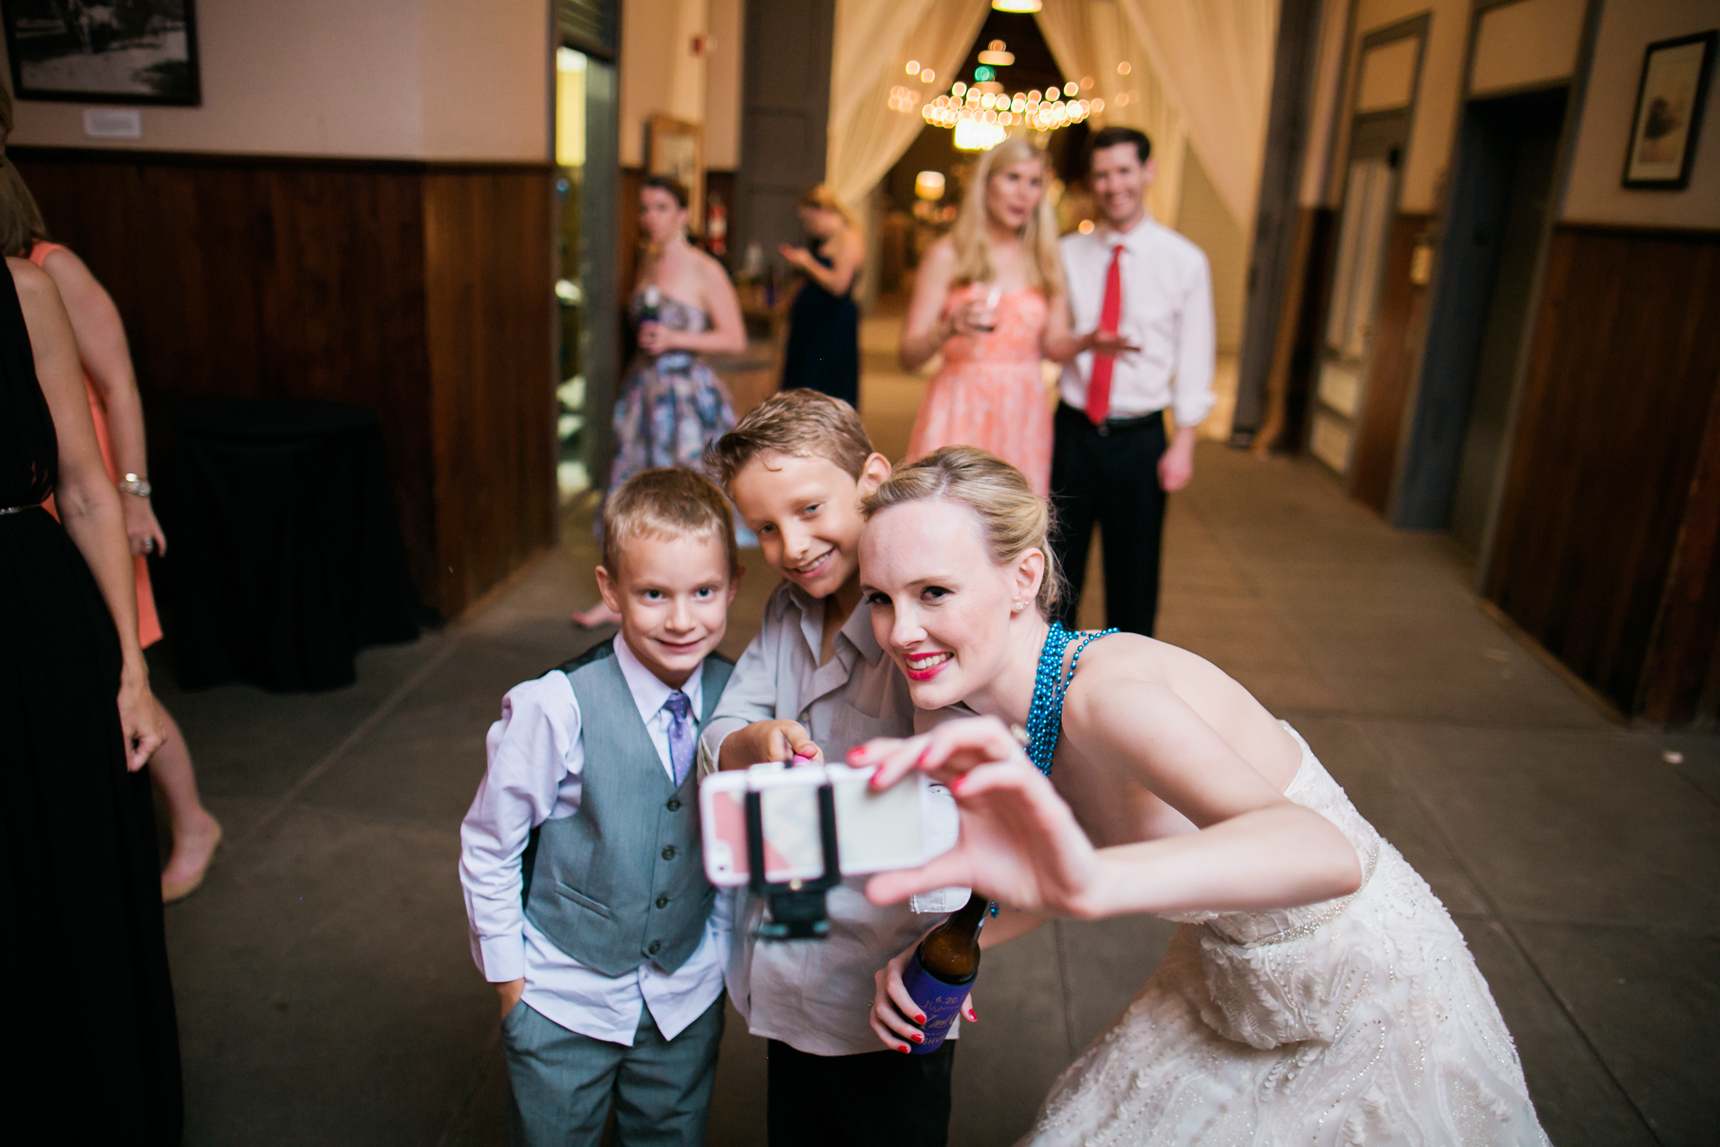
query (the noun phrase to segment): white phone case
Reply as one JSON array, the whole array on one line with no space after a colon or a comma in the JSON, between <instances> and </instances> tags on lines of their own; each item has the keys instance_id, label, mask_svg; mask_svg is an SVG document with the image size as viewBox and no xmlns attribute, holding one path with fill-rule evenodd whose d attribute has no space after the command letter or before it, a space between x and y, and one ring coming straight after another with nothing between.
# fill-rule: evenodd
<instances>
[{"instance_id":1,"label":"white phone case","mask_svg":"<svg viewBox=\"0 0 1720 1147\"><path fill-rule=\"evenodd\" d=\"M886 791L873 792L868 785L872 769L858 770L843 765L786 767L769 763L749 769L714 773L700 782L700 800L704 864L708 879L719 888L748 884L749 872L745 811L746 791L759 790L764 838L766 879L772 883L818 879L824 870L817 792L828 776L834 790L840 871L845 877L918 866L933 857L923 837L932 785L923 774L914 774Z\"/></svg>"}]
</instances>

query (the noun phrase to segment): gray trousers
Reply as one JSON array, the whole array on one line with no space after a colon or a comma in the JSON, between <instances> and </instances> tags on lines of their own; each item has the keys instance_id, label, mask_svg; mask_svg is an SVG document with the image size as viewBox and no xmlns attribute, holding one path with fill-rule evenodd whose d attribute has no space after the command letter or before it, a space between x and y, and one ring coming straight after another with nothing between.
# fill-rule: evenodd
<instances>
[{"instance_id":1,"label":"gray trousers","mask_svg":"<svg viewBox=\"0 0 1720 1147\"><path fill-rule=\"evenodd\" d=\"M615 1106L617 1147L702 1147L724 1019L724 1000L721 996L696 1020L672 1040L665 1040L645 1006L632 1048L570 1032L520 1001L502 1021L502 1040L511 1086L509 1142L519 1147L597 1147L611 1107Z\"/></svg>"}]
</instances>

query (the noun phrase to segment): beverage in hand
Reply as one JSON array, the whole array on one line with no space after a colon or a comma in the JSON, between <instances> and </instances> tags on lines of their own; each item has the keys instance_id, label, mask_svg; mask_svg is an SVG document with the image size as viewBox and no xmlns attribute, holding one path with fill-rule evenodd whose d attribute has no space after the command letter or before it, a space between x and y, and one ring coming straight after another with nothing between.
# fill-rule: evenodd
<instances>
[{"instance_id":1,"label":"beverage in hand","mask_svg":"<svg viewBox=\"0 0 1720 1147\"><path fill-rule=\"evenodd\" d=\"M996 329L996 314L1002 295L1001 285L993 282L985 285L985 289L981 311L976 317L974 324L976 329L989 333Z\"/></svg>"},{"instance_id":2,"label":"beverage in hand","mask_svg":"<svg viewBox=\"0 0 1720 1147\"><path fill-rule=\"evenodd\" d=\"M925 1015L923 1044L911 1046L912 1053L923 1054L935 1050L945 1039L976 978L980 957L979 936L990 902L975 893L965 906L927 935L916 950L903 974L904 987Z\"/></svg>"}]
</instances>

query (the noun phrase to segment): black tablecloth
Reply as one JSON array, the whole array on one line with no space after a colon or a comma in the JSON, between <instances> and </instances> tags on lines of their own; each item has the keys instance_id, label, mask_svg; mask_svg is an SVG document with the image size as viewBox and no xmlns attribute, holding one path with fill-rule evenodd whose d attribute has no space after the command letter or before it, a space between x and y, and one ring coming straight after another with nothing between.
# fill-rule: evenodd
<instances>
[{"instance_id":1,"label":"black tablecloth","mask_svg":"<svg viewBox=\"0 0 1720 1147\"><path fill-rule=\"evenodd\" d=\"M378 421L373 411L341 404L301 401L243 401L184 407L170 416L175 430L172 474L161 508L170 543L168 588L170 645L181 684L192 689L239 679L275 691L319 690L347 685L355 680L354 654L365 645L414 639L423 612L410 577L387 476Z\"/></svg>"}]
</instances>

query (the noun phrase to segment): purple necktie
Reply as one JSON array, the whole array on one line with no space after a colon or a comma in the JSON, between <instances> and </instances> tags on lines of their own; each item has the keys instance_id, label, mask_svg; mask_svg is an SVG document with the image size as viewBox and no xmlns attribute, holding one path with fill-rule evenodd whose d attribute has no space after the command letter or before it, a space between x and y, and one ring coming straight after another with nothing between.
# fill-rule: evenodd
<instances>
[{"instance_id":1,"label":"purple necktie","mask_svg":"<svg viewBox=\"0 0 1720 1147\"><path fill-rule=\"evenodd\" d=\"M692 723L690 719L691 709L689 698L681 691L673 691L663 705L671 714L668 736L675 785L678 789L686 778L694 760L696 740Z\"/></svg>"}]
</instances>

